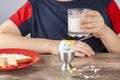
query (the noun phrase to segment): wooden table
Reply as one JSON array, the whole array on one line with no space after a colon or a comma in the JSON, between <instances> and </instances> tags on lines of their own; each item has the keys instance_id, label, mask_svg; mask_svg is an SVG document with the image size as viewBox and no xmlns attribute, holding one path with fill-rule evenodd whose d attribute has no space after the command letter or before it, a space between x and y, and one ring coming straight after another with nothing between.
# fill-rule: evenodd
<instances>
[{"instance_id":1,"label":"wooden table","mask_svg":"<svg viewBox=\"0 0 120 80\"><path fill-rule=\"evenodd\" d=\"M41 58L39 62L29 67L21 69L10 71L1 71L0 74L0 80L120 80L120 54L118 53L98 53L93 57L79 58L75 58L73 62L72 63L73 66L77 68L77 70L77 71L73 72L75 73L61 72L60 68L61 62L59 61L59 57L54 55L41 55ZM79 72L78 69L79 70L86 67L90 67L91 66L95 66L95 67L100 69L101 70L96 73L92 71L86 70L83 72ZM89 78L91 79L86 79Z\"/></svg>"}]
</instances>

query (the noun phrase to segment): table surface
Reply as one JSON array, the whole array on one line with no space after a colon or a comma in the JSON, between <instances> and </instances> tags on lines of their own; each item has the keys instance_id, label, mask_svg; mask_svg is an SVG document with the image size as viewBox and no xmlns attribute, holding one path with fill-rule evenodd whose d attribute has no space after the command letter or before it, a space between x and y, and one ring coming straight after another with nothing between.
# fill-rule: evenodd
<instances>
[{"instance_id":1,"label":"table surface","mask_svg":"<svg viewBox=\"0 0 120 80\"><path fill-rule=\"evenodd\" d=\"M73 67L77 68L77 70L76 71L72 73L66 72L62 72L60 69L61 64L62 64L59 59L59 56L51 55L47 54L47 55L40 54L41 58L40 61L33 65L29 67L24 68L16 70L6 71L1 71L0 74L0 80L94 80L120 80L120 54L118 53L96 53L95 56L91 57L79 58L75 57L72 63L71 63ZM99 69L100 70L96 72L91 69L93 67L95 67L95 69ZM82 70L84 71L79 71Z\"/></svg>"}]
</instances>

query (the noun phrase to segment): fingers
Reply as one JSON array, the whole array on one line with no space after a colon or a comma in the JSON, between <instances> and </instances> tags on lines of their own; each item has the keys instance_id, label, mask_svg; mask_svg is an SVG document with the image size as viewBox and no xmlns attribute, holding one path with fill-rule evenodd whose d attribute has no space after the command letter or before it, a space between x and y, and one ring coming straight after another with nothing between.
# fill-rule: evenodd
<instances>
[{"instance_id":1,"label":"fingers","mask_svg":"<svg viewBox=\"0 0 120 80\"><path fill-rule=\"evenodd\" d=\"M100 17L96 16L98 17L87 16L89 17L84 17L82 18L80 23L83 25L87 23L97 22L99 19L100 21Z\"/></svg>"},{"instance_id":2,"label":"fingers","mask_svg":"<svg viewBox=\"0 0 120 80\"><path fill-rule=\"evenodd\" d=\"M87 11L82 14L84 17L93 16L91 17L100 16L100 13L98 11L94 10L89 10L91 11Z\"/></svg>"},{"instance_id":3,"label":"fingers","mask_svg":"<svg viewBox=\"0 0 120 80\"><path fill-rule=\"evenodd\" d=\"M80 25L80 28L84 30L85 29L91 29L98 28L98 24L94 22L93 23L89 23L82 25Z\"/></svg>"},{"instance_id":4,"label":"fingers","mask_svg":"<svg viewBox=\"0 0 120 80\"><path fill-rule=\"evenodd\" d=\"M75 56L80 57L84 57L87 56L83 53L75 52Z\"/></svg>"},{"instance_id":5,"label":"fingers","mask_svg":"<svg viewBox=\"0 0 120 80\"><path fill-rule=\"evenodd\" d=\"M97 26L100 24L93 22L95 23L89 23L84 25L80 25L82 26L80 27L84 33L97 33L98 31L99 30L103 28Z\"/></svg>"},{"instance_id":6,"label":"fingers","mask_svg":"<svg viewBox=\"0 0 120 80\"><path fill-rule=\"evenodd\" d=\"M78 56L82 57L89 56L93 56L95 54L91 47L86 44L86 43L81 42L77 42L75 46L75 55Z\"/></svg>"},{"instance_id":7,"label":"fingers","mask_svg":"<svg viewBox=\"0 0 120 80\"><path fill-rule=\"evenodd\" d=\"M83 32L88 34L93 33L95 36L100 37L100 35L101 35L105 32L106 24L104 23L104 19L103 18L99 12L94 10L89 11L85 12L82 14L83 17L80 22L80 27Z\"/></svg>"},{"instance_id":8,"label":"fingers","mask_svg":"<svg viewBox=\"0 0 120 80\"><path fill-rule=\"evenodd\" d=\"M82 17L81 22L82 25L90 23L99 23L99 21L103 21L103 19L99 12L92 10L93 11L88 11L83 13L82 15L83 19Z\"/></svg>"}]
</instances>

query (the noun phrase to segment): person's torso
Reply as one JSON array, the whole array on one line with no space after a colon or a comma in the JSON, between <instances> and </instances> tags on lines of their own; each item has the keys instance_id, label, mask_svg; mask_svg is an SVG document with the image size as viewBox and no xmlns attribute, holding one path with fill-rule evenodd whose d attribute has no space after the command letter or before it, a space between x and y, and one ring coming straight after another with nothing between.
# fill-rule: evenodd
<instances>
[{"instance_id":1,"label":"person's torso","mask_svg":"<svg viewBox=\"0 0 120 80\"><path fill-rule=\"evenodd\" d=\"M112 25L107 13L107 3L108 5L111 0L106 0L108 1L106 4L105 0L76 0L68 2L58 2L54 0L30 0L30 2L32 6L32 11L33 9L32 13L31 22L32 20L31 27L31 37L42 38L53 39L53 40L70 39L79 40L79 38L73 38L68 35L67 18L67 9L70 8L90 8L90 9L99 11L103 17L106 24L112 28ZM106 51L106 50L103 44L100 39L93 37L90 38L85 40L83 40L87 43L97 52Z\"/></svg>"}]
</instances>

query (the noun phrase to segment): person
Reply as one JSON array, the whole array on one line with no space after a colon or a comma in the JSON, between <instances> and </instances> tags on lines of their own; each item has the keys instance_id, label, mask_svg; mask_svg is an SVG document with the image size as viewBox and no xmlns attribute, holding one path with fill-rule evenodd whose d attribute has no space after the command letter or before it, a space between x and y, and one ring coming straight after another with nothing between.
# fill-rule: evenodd
<instances>
[{"instance_id":1,"label":"person","mask_svg":"<svg viewBox=\"0 0 120 80\"><path fill-rule=\"evenodd\" d=\"M28 0L17 12L10 16L10 18L2 24L0 26L0 48L22 48L32 50L41 53L49 53L53 54L58 55L58 48L60 43L62 39L73 40L75 40L76 43L75 48L75 56L82 57L88 56L92 56L97 52L110 52L119 53L120 51L119 47L120 43L119 35L120 31L120 11L118 6L115 1L116 0L90 0L92 1L84 0ZM67 9L69 9L70 8L89 8L92 10L82 14L83 18L81 21L81 29L86 33L91 33L95 36L82 41L76 41L80 39L76 37L71 37L68 35L67 26ZM30 33L31 34L31 38L25 37L25 36Z\"/></svg>"}]
</instances>

